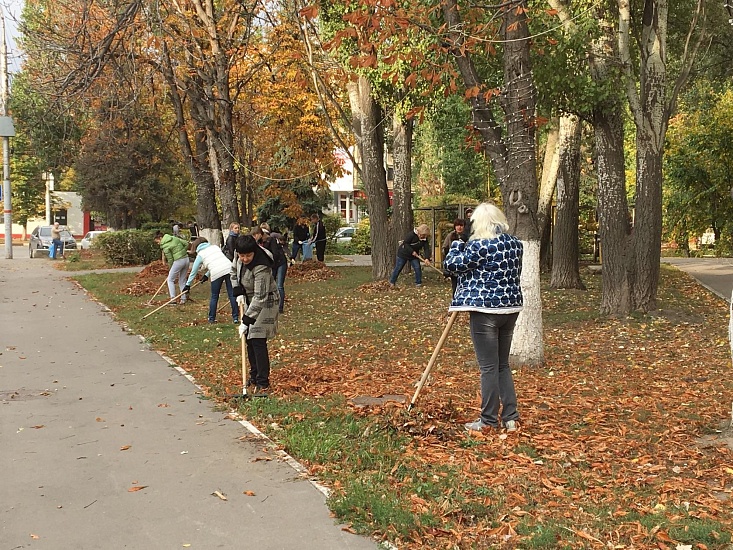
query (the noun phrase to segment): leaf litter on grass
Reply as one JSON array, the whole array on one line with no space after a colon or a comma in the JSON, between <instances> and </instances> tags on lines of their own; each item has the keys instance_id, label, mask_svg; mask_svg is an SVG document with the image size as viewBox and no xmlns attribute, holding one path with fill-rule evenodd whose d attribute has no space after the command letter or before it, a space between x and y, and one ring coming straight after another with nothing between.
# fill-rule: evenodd
<instances>
[{"instance_id":1,"label":"leaf litter on grass","mask_svg":"<svg viewBox=\"0 0 733 550\"><path fill-rule=\"evenodd\" d=\"M651 315L620 319L598 317L599 278L588 277L588 293L543 290L546 360L542 367L515 367L514 372L522 424L518 434L465 433L462 424L479 416L479 377L465 315L459 315L415 410L408 415L403 404L353 409L353 414L377 418L411 439L400 460L420 471L436 471L447 464L458 469L463 493L454 499L407 498L414 515L430 513L445 520L447 528L426 527L398 540L401 548L565 547L674 548L674 543L693 542L697 548L725 548L730 540L733 452L724 444L697 445L701 435L712 432L729 413L733 396L727 340L727 306L680 272L663 268L658 311ZM450 288L443 280L428 279L422 289L405 286L392 293L379 282L354 285L349 280L314 274L285 282L290 304L277 337L270 341L275 397L319 399L339 394L348 398L401 393L410 397L444 326ZM215 353L180 356L179 363L208 388L241 389L240 345L233 331L218 342ZM395 477L395 491L412 490L408 482ZM330 469L330 464L309 464L315 472ZM465 509L490 510L487 516L465 513ZM548 532L553 543L542 546Z\"/></svg>"}]
</instances>

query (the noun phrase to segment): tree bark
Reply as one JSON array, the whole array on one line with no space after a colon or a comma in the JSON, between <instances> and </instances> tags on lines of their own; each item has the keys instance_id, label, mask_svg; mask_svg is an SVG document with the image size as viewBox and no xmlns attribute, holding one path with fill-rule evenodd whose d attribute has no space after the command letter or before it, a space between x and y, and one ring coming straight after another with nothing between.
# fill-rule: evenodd
<instances>
[{"instance_id":1,"label":"tree bark","mask_svg":"<svg viewBox=\"0 0 733 550\"><path fill-rule=\"evenodd\" d=\"M411 166L412 156L413 120L406 120L396 112L393 116L393 166L394 170L392 224L391 232L398 239L402 239L409 231L413 229L414 221L412 205L412 194L411 190L412 176Z\"/></svg>"},{"instance_id":2,"label":"tree bark","mask_svg":"<svg viewBox=\"0 0 733 550\"><path fill-rule=\"evenodd\" d=\"M536 123L535 116L536 91L534 87L529 56L529 35L526 16L527 8L526 1L521 1L506 8L502 15L502 37L504 41L504 91L500 100L506 123L506 139L502 134L502 129L493 116L492 106L484 93L486 87L477 70L465 43L463 25L455 0L446 0L443 6L443 14L451 40L451 52L461 74L466 88L478 92L471 95L473 125L479 132L501 189L505 212L510 225L510 231L522 240L524 249L521 283L524 300L524 308L518 319L512 343L512 360L518 364L537 365L544 361L544 354L540 286L540 244L538 210L538 185L536 171L535 142Z\"/></svg>"},{"instance_id":3,"label":"tree bark","mask_svg":"<svg viewBox=\"0 0 733 550\"><path fill-rule=\"evenodd\" d=\"M560 119L559 142L559 173L556 186L557 193L556 216L553 235L553 251L552 272L550 286L554 288L568 288L586 290L579 273L579 248L578 235L579 213L580 161L581 123L576 115L565 115Z\"/></svg>"},{"instance_id":4,"label":"tree bark","mask_svg":"<svg viewBox=\"0 0 733 550\"><path fill-rule=\"evenodd\" d=\"M598 215L602 268L602 283L601 314L627 316L634 308L633 287L634 283L632 243L630 236L630 224L626 193L623 128L623 106L618 95L611 93L607 99L594 107L592 115L596 144L598 183ZM610 80L616 83L616 89L621 89L621 82L617 72L613 70L612 61L618 57L614 39L614 22L604 18L607 14L600 9L599 17L604 33L591 46L590 70L593 81L607 86Z\"/></svg>"},{"instance_id":5,"label":"tree bark","mask_svg":"<svg viewBox=\"0 0 733 550\"><path fill-rule=\"evenodd\" d=\"M395 260L395 252L394 248L396 240L390 229L390 221L388 215L389 199L384 161L384 144L383 111L372 95L370 82L364 76L359 76L356 81L349 84L348 89L352 112L354 118L353 125L361 160L363 184L366 193L370 220L370 235L372 251L372 273L375 280L388 278Z\"/></svg>"},{"instance_id":6,"label":"tree bark","mask_svg":"<svg viewBox=\"0 0 733 550\"><path fill-rule=\"evenodd\" d=\"M552 266L552 204L559 167L559 152L558 141L560 121L556 116L550 125L545 146L545 151L540 182L538 213L539 211L541 245L540 254L542 271L549 271Z\"/></svg>"}]
</instances>

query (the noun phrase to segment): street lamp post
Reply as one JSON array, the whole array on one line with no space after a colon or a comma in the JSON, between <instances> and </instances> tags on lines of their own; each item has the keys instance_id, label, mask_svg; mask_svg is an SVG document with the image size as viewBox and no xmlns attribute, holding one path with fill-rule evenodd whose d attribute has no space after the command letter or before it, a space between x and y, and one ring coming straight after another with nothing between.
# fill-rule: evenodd
<instances>
[{"instance_id":1,"label":"street lamp post","mask_svg":"<svg viewBox=\"0 0 733 550\"><path fill-rule=\"evenodd\" d=\"M8 78L7 55L7 46L5 38L5 22L3 14L0 10L0 30L2 34L2 40L0 46L0 100L1 104L0 111L0 137L2 137L3 161L3 208L5 232L5 251L7 259L12 259L12 200L10 180L10 153L9 138L15 135L12 118L8 116Z\"/></svg>"}]
</instances>

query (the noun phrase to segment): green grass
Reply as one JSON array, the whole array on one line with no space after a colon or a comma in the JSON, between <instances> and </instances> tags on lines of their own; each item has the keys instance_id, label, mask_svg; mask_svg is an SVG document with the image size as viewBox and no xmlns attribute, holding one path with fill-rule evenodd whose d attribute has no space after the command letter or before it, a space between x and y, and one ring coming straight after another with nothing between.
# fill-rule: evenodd
<instances>
[{"instance_id":1,"label":"green grass","mask_svg":"<svg viewBox=\"0 0 733 550\"><path fill-rule=\"evenodd\" d=\"M362 534L376 533L397 545L412 548L431 548L420 536L435 530L461 533L466 538L454 548L499 548L497 541L482 533L512 522L521 538L520 548L537 549L592 547L597 544L577 534L576 529L607 542L619 528L635 532L636 521L648 532L660 524L674 540L688 544L704 544L710 549L724 549L730 542L730 528L724 523L694 515L681 508L653 514L627 509L619 516L616 502L594 510L592 500L570 509L570 516L548 516L547 502L606 487L619 503L657 503L659 484L614 487L611 481L624 472L609 454L609 473L600 480L591 459L579 454L571 461L552 441L525 437L505 442L449 431L461 418L452 402L437 411L425 406L410 414L400 409L366 413L352 408L343 396L330 394L319 398L293 392L283 397L238 402L239 411L291 455L306 465L332 492L328 502L334 514ZM272 341L271 350L288 356L288 369L302 368L297 360L318 361L335 370L359 367L367 374L374 363L390 366L412 362L423 366L441 332L447 304L446 284L439 275L426 271L424 288L414 289L411 275L402 274L397 291L367 292L359 287L371 282L371 268L338 267L339 279L285 283L288 299L278 338ZM209 287L203 285L192 290L193 303L183 308L166 308L143 320L154 307L141 307L151 296L130 296L120 291L135 281L135 273L114 273L78 276L80 283L109 307L134 332L144 335L155 348L183 363L192 361L200 368L195 377L216 396L232 390L226 375L239 372L241 359L236 341L236 327L230 323L206 324ZM566 330L575 337L587 325L608 327L620 322L620 336L634 331L662 339L668 338L670 322L645 315L616 322L600 318L597 313L601 277L584 277L589 292L543 290L545 328ZM561 405L577 400L593 402L599 391L584 381L597 375L591 364L611 349L580 349L565 359L554 357L555 366L578 372L584 384L574 390L571 384L557 391L549 377L544 393L562 393ZM632 452L619 447L627 461L651 451L669 419L649 403L635 408L627 414L642 431L630 430L627 441L640 446ZM570 415L561 429L572 443L597 433L598 425L593 418ZM686 318L699 316L678 287L660 291L660 303ZM453 338L444 353L460 366L473 355L467 331L464 338ZM702 421L691 399L690 409L675 409L669 413L685 423ZM539 474L558 478L555 495L544 494ZM611 386L601 391L615 400L624 400L627 386ZM516 459L503 469L491 470L492 465L513 455ZM663 282L678 281L680 276L663 269ZM430 461L419 455L428 448L439 454ZM274 372L285 362L271 352ZM421 446L420 439L429 435L433 443ZM434 544L446 548L447 537ZM230 318L225 308L219 321ZM454 446L442 451L446 439Z\"/></svg>"}]
</instances>

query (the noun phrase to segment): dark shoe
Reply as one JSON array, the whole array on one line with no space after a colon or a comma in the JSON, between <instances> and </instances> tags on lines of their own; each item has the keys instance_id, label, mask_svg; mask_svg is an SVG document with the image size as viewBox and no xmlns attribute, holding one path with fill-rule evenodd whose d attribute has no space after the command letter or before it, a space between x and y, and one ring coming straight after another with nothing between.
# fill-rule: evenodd
<instances>
[{"instance_id":1,"label":"dark shoe","mask_svg":"<svg viewBox=\"0 0 733 550\"><path fill-rule=\"evenodd\" d=\"M254 397L268 397L269 395L269 387L266 387L256 386L254 393Z\"/></svg>"},{"instance_id":2,"label":"dark shoe","mask_svg":"<svg viewBox=\"0 0 733 550\"><path fill-rule=\"evenodd\" d=\"M216 320L213 320L209 319L208 322L210 324L216 324Z\"/></svg>"},{"instance_id":3,"label":"dark shoe","mask_svg":"<svg viewBox=\"0 0 733 550\"><path fill-rule=\"evenodd\" d=\"M284 310L283 309L279 309L279 314L283 314L284 312Z\"/></svg>"}]
</instances>

